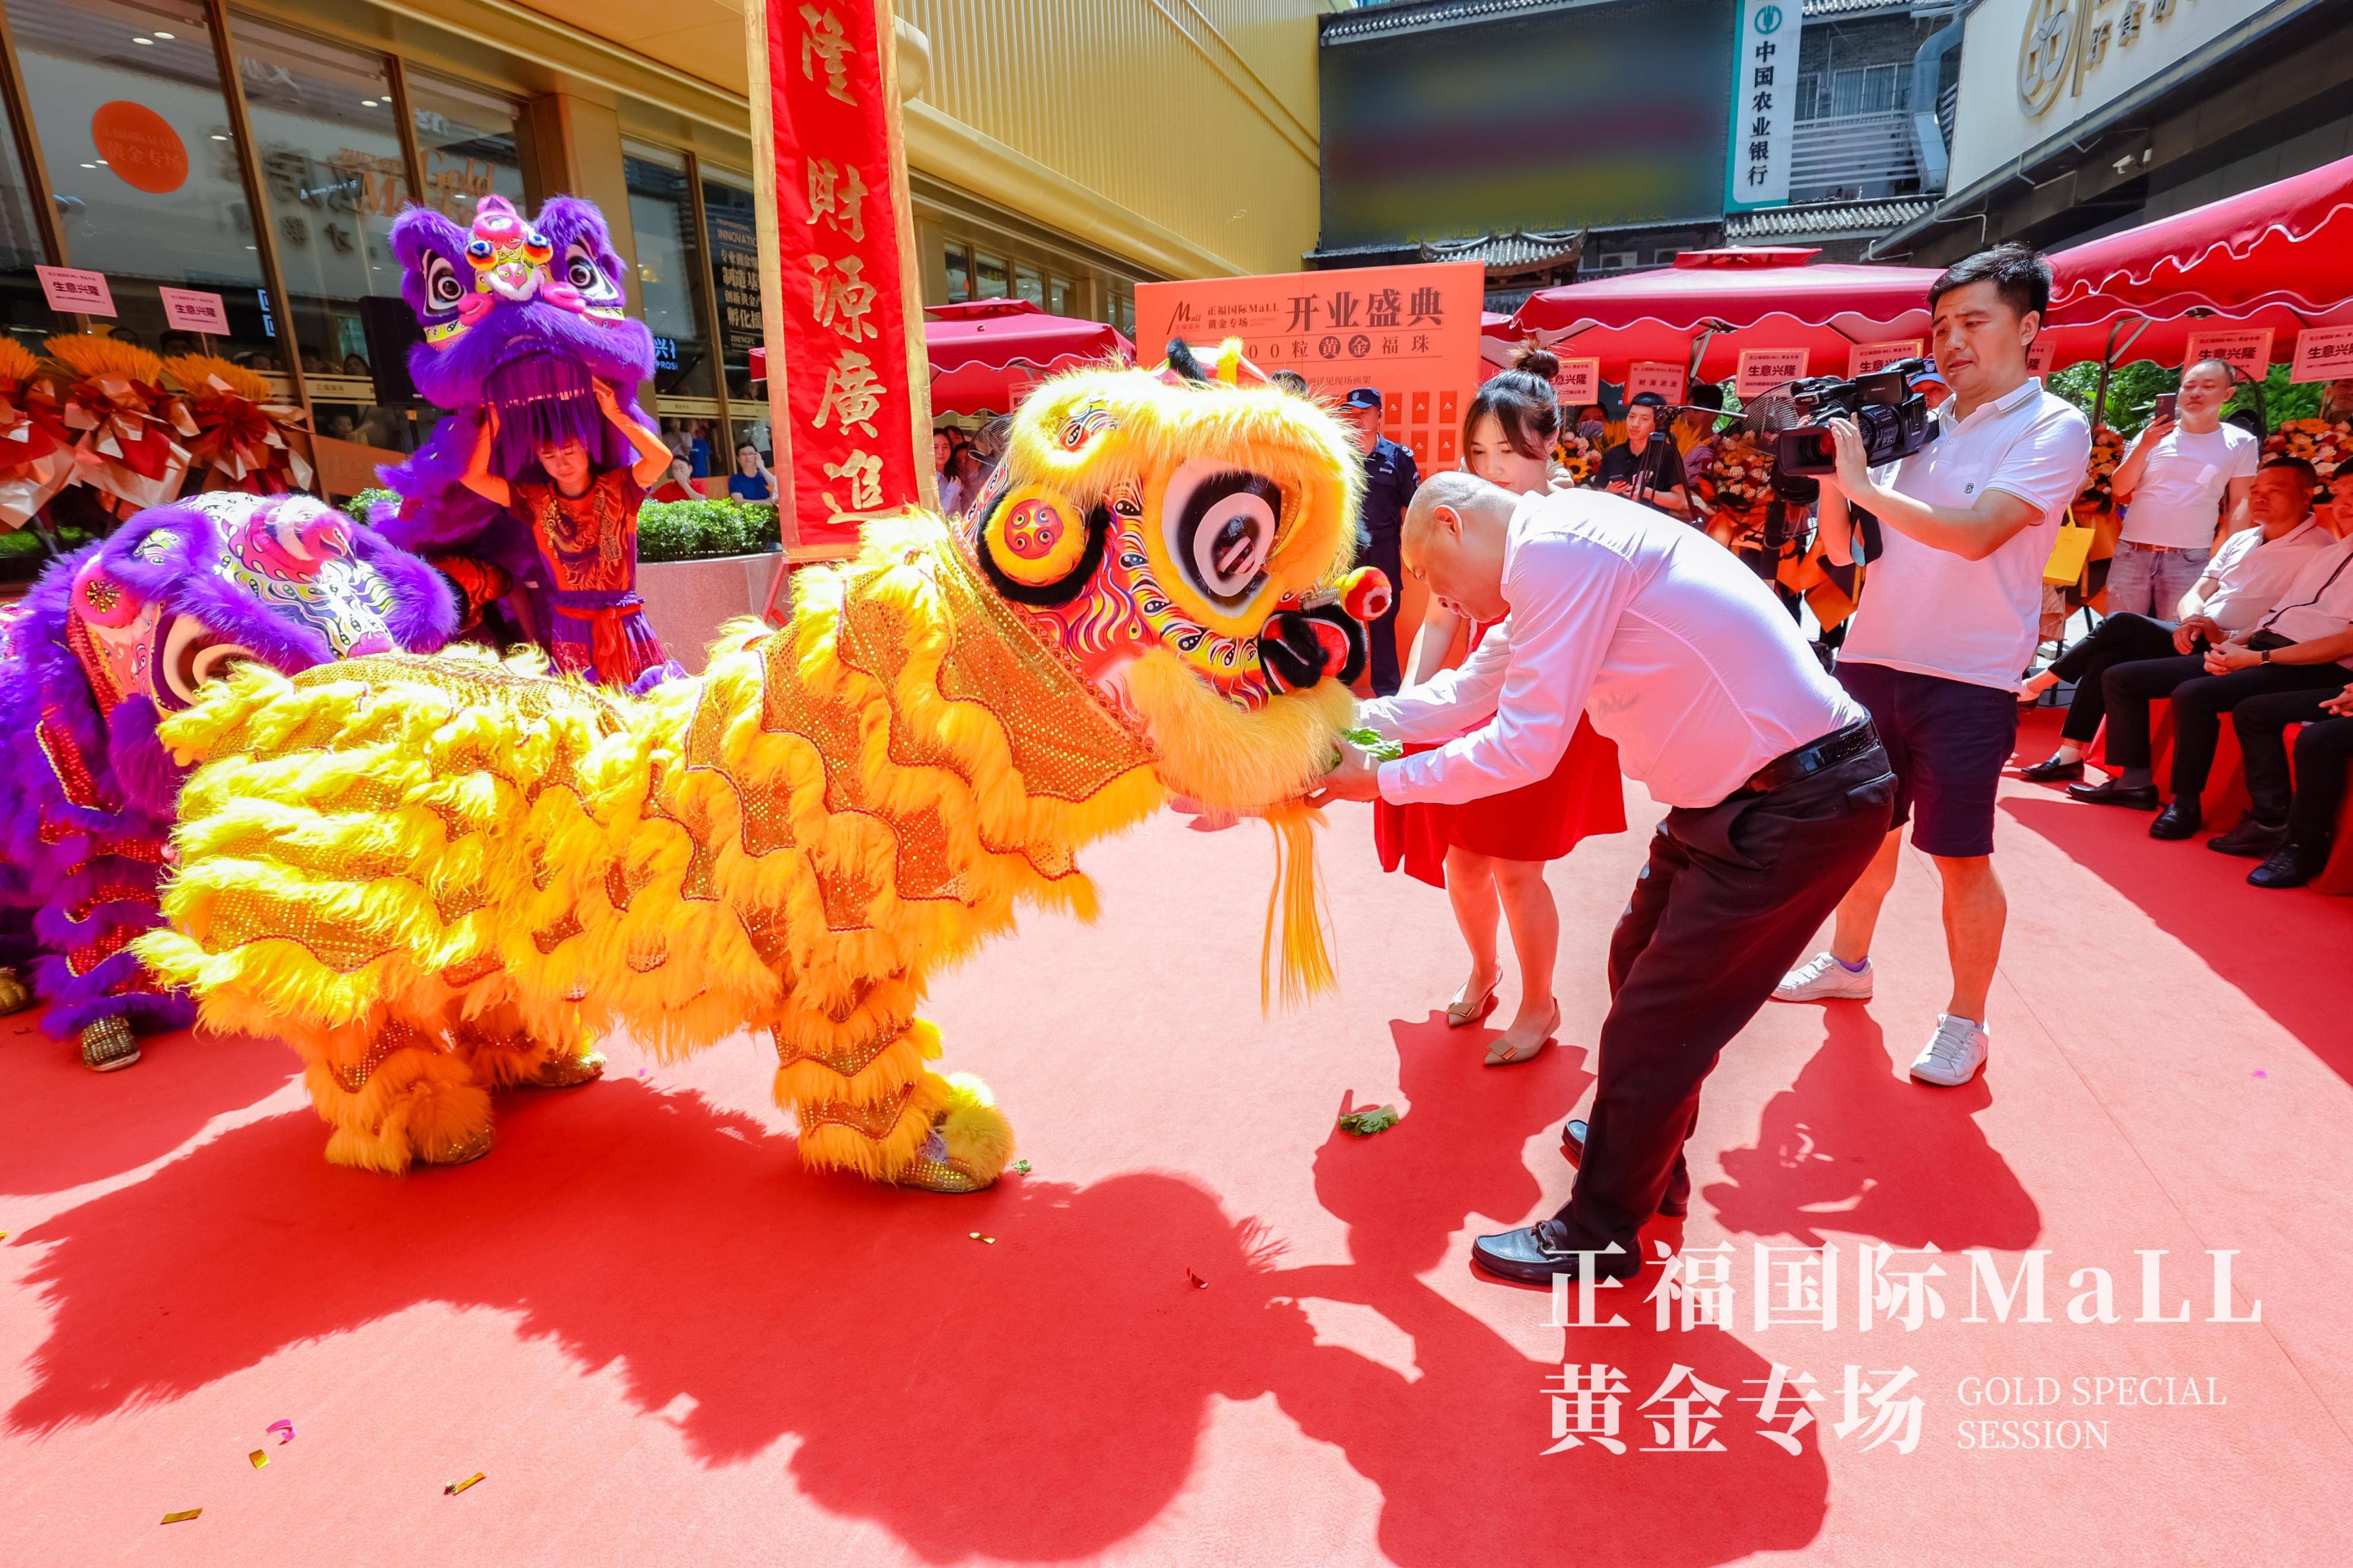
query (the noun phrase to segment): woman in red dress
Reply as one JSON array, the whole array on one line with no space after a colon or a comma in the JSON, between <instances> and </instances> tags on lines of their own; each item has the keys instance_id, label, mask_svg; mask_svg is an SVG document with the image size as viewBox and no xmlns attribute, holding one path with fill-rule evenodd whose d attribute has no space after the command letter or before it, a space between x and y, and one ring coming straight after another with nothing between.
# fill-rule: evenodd
<instances>
[{"instance_id":1,"label":"woman in red dress","mask_svg":"<svg viewBox=\"0 0 2353 1568\"><path fill-rule=\"evenodd\" d=\"M1626 824L1616 747L1581 716L1563 758L1547 779L1465 805L1377 805L1375 831L1383 865L1447 889L1471 958L1471 973L1446 1010L1451 1027L1468 1027L1494 1011L1503 973L1496 940L1499 917L1508 925L1520 970L1519 1003L1510 1026L1489 1046L1487 1066L1530 1061L1549 1043L1560 1018L1552 986L1559 920L1544 868L1588 834L1623 831ZM1551 454L1561 419L1551 383L1559 364L1553 354L1532 345L1522 348L1512 369L1485 382L1469 407L1462 436L1465 468L1515 493L1540 493L1552 487ZM1419 685L1443 668L1464 619L1433 598L1414 642L1409 682ZM1472 647L1491 627L1471 626Z\"/></svg>"}]
</instances>

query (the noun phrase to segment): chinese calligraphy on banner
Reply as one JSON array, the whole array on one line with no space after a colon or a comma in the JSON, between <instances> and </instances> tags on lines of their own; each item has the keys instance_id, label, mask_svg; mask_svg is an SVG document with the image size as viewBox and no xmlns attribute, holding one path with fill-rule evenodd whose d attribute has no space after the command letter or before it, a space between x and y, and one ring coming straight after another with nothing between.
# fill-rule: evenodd
<instances>
[{"instance_id":1,"label":"chinese calligraphy on banner","mask_svg":"<svg viewBox=\"0 0 2353 1568\"><path fill-rule=\"evenodd\" d=\"M1873 374L1909 359L1922 357L1922 339L1856 344L1850 352L1848 376L1854 377Z\"/></svg>"},{"instance_id":2,"label":"chinese calligraphy on banner","mask_svg":"<svg viewBox=\"0 0 2353 1568\"><path fill-rule=\"evenodd\" d=\"M1370 384L1384 395L1383 435L1410 449L1422 470L1455 465L1462 406L1482 378L1478 347L1484 287L1483 265L1466 261L1136 285L1136 340L1140 360L1155 363L1171 337L1210 348L1227 338L1241 338L1246 356L1261 370L1291 369L1304 377L1314 394L1335 403L1353 387Z\"/></svg>"},{"instance_id":3,"label":"chinese calligraphy on banner","mask_svg":"<svg viewBox=\"0 0 2353 1568\"><path fill-rule=\"evenodd\" d=\"M2193 333L2189 336L2182 363L2185 367L2205 358L2220 359L2246 378L2261 380L2268 371L2274 337L2273 329L2231 329Z\"/></svg>"},{"instance_id":4,"label":"chinese calligraphy on banner","mask_svg":"<svg viewBox=\"0 0 2353 1568\"><path fill-rule=\"evenodd\" d=\"M746 12L753 47L755 151L774 456L787 546L804 552L852 546L864 520L932 503L927 378L913 260L888 0L757 0Z\"/></svg>"},{"instance_id":5,"label":"chinese calligraphy on banner","mask_svg":"<svg viewBox=\"0 0 2353 1568\"><path fill-rule=\"evenodd\" d=\"M2297 334L2294 348L2291 382L2304 383L2332 380L2353 373L2353 326L2306 328Z\"/></svg>"},{"instance_id":6,"label":"chinese calligraphy on banner","mask_svg":"<svg viewBox=\"0 0 2353 1568\"><path fill-rule=\"evenodd\" d=\"M1725 192L1726 211L1785 205L1789 201L1792 132L1802 20L1800 0L1740 0L1729 104Z\"/></svg>"},{"instance_id":7,"label":"chinese calligraphy on banner","mask_svg":"<svg viewBox=\"0 0 2353 1568\"><path fill-rule=\"evenodd\" d=\"M1806 349L1743 349L1738 355L1735 394L1745 400L1767 395L1806 376L1810 353Z\"/></svg>"}]
</instances>

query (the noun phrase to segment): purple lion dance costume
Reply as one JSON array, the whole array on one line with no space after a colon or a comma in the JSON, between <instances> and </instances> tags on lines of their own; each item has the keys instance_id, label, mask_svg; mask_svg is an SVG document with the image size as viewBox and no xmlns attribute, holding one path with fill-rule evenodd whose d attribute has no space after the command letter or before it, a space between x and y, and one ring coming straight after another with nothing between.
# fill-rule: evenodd
<instances>
[{"instance_id":1,"label":"purple lion dance costume","mask_svg":"<svg viewBox=\"0 0 2353 1568\"><path fill-rule=\"evenodd\" d=\"M502 197L482 197L470 231L431 209L409 208L394 225L392 243L404 268L403 293L425 331L408 363L418 392L450 413L408 461L382 470L401 505L375 520L390 541L430 560L460 594L462 629L491 642L528 640L543 647L557 669L600 684L640 689L679 671L647 623L635 585L637 517L648 487L670 457L636 402L634 389L654 373L654 340L642 323L626 317L622 266L598 209L582 199L555 197L528 224Z\"/></svg>"},{"instance_id":2,"label":"purple lion dance costume","mask_svg":"<svg viewBox=\"0 0 2353 1568\"><path fill-rule=\"evenodd\" d=\"M188 706L204 682L239 660L253 659L290 675L346 656L438 649L455 629L456 608L439 574L312 497L215 492L138 513L109 538L52 565L0 629L0 711L13 716L21 738L0 762L0 1012L20 1009L37 994L51 1004L43 1026L55 1038L79 1041L86 1065L106 1071L137 1060L136 1032L185 1028L195 1016L190 998L156 982L125 946L160 923L157 889L184 774L155 735L160 718ZM31 993L16 976L16 966L29 966Z\"/></svg>"}]
</instances>

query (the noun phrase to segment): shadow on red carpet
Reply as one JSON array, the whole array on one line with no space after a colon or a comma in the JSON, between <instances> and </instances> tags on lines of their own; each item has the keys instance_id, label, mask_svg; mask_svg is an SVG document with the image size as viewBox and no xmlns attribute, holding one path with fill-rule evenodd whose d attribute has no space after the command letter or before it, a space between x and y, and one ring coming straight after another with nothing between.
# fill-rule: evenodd
<instances>
[{"instance_id":1,"label":"shadow on red carpet","mask_svg":"<svg viewBox=\"0 0 2353 1568\"><path fill-rule=\"evenodd\" d=\"M1626 1378L1622 1456L1588 1447L1552 1458L1545 1381L1558 1364L1532 1360L1420 1281L1472 1206L1517 1222L1541 1195L1514 1139L1563 1116L1586 1080L1575 1052L1507 1074L1467 1070L1459 1035L1400 1025L1397 1033L1411 1113L1392 1131L1361 1142L1336 1136L1317 1160L1318 1195L1352 1226L1350 1266L1284 1269L1269 1237L1180 1175L1139 1172L1082 1186L1018 1177L975 1199L923 1198L800 1171L786 1139L691 1095L610 1082L568 1095L512 1097L491 1159L396 1181L326 1167L321 1126L304 1112L230 1130L132 1185L67 1210L20 1238L48 1248L31 1276L52 1317L7 1426L34 1433L177 1398L295 1346L352 1333L425 1301L510 1312L520 1334L553 1340L585 1372L609 1368L636 1408L672 1425L703 1464L747 1464L788 1435L794 1479L824 1508L883 1525L925 1558L1062 1559L1104 1551L1166 1510L1191 1472L1210 1396L1275 1399L1381 1489L1383 1548L1399 1563L1560 1563L1571 1530L1639 1531L1645 1563L1706 1565L1810 1541L1827 1509L1825 1468L1808 1431L1794 1457L1727 1426L1725 1456L1642 1453L1660 1439L1636 1407L1682 1367L1746 1400L1767 1364L1714 1330L1657 1334L1639 1297L1619 1300L1630 1329L1572 1331L1563 1355L1616 1365ZM1298 1297L1365 1302L1414 1336L1415 1377L1315 1338ZM391 1423L498 1421L501 1389L449 1385L420 1360ZM1711 1507L1689 1507L1694 1465L1705 1465Z\"/></svg>"},{"instance_id":2,"label":"shadow on red carpet","mask_svg":"<svg viewBox=\"0 0 2353 1568\"><path fill-rule=\"evenodd\" d=\"M5 1134L0 1137L0 1193L56 1193L131 1171L177 1148L216 1116L262 1100L293 1077L291 1061L283 1045L241 1037L176 1033L142 1039L140 1061L100 1079L82 1065L76 1047L49 1038L38 1026L37 1010L0 1019L0 1104L5 1107Z\"/></svg>"},{"instance_id":3,"label":"shadow on red carpet","mask_svg":"<svg viewBox=\"0 0 2353 1568\"><path fill-rule=\"evenodd\" d=\"M2039 792L2004 795L2002 807L2021 826L2042 837L2131 902L2295 1037L2342 1079L2353 1084L2353 1035L2340 987L2314 984L2316 965L2343 965L2353 946L2353 901L2300 890L2267 890L2251 887L2243 879L2253 862L2206 850L2201 837L2179 843L2151 840L2148 814L2082 804Z\"/></svg>"},{"instance_id":4,"label":"shadow on red carpet","mask_svg":"<svg viewBox=\"0 0 2353 1568\"><path fill-rule=\"evenodd\" d=\"M2005 1159L1989 1144L1975 1117L1992 1103L1992 1091L1983 1075L1957 1089L1921 1085L1894 1071L1881 1027L1858 1003L1831 1003L1823 1007L1826 1038L1794 1082L1766 1103L1755 1145L1725 1150L1720 1158L1728 1181L1709 1184L1699 1194L1729 1232L1764 1237L1788 1235L1806 1247L1822 1246L1828 1233L1871 1237L1905 1248L2022 1250L2032 1246L2042 1231L2038 1207Z\"/></svg>"}]
</instances>

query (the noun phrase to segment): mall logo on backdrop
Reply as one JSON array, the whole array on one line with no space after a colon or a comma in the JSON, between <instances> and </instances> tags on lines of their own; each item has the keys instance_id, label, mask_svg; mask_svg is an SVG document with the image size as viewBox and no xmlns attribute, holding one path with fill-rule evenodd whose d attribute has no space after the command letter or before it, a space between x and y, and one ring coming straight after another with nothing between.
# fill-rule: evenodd
<instances>
[{"instance_id":1,"label":"mall logo on backdrop","mask_svg":"<svg viewBox=\"0 0 2353 1568\"><path fill-rule=\"evenodd\" d=\"M1863 1244L1844 1271L1836 1243L1813 1247L1753 1243L1744 1280L1732 1242L1673 1251L1655 1242L1658 1279L1646 1294L1658 1331L1809 1329L1896 1331L1908 1335L1947 1317L1966 1284L1968 1311L1949 1321L1974 1325L2256 1324L2263 1321L2260 1300L2238 1311L2232 1275L2235 1250L2209 1249L2202 1270L2211 1289L2204 1318L2166 1279L2167 1249L2137 1249L2137 1311L2127 1320L2120 1307L2116 1276L2096 1266L2070 1271L2063 1314L2052 1315L2048 1248L2025 1251L2007 1276L1990 1250ZM1822 1423L1820 1439L1910 1455L1920 1444L1929 1402L1918 1369L1841 1363L1827 1384L1810 1371L1774 1359L1763 1377L1738 1380L1755 1393L1737 1396L1678 1360L1641 1399L1625 1370L1608 1361L1566 1362L1541 1386L1549 1406L1549 1455L1588 1448L1602 1454L1729 1452L1725 1437L1752 1436L1798 1456L1804 1429ZM2110 1368L2103 1372L1962 1376L1951 1390L1964 1414L1951 1432L1958 1449L2098 1452L2110 1447L2115 1411L2157 1407L2216 1407L2231 1403L2216 1378ZM1642 1281L1595 1281L1595 1260L1621 1251L1576 1254L1578 1278L1555 1274L1548 1327L1568 1330L1628 1329L1627 1318L1604 1307L1601 1291L1639 1289ZM2076 1415L1981 1415L1981 1410L2026 1411L2073 1407ZM1725 1408L1751 1407L1744 1426Z\"/></svg>"},{"instance_id":2,"label":"mall logo on backdrop","mask_svg":"<svg viewBox=\"0 0 2353 1568\"><path fill-rule=\"evenodd\" d=\"M2018 83L2020 100L2028 116L2040 116L2051 108L2064 89L2072 96L2081 96L2087 73L2100 68L2112 50L2130 51L2153 29L2168 22L2191 0L2030 0L2021 50Z\"/></svg>"}]
</instances>

